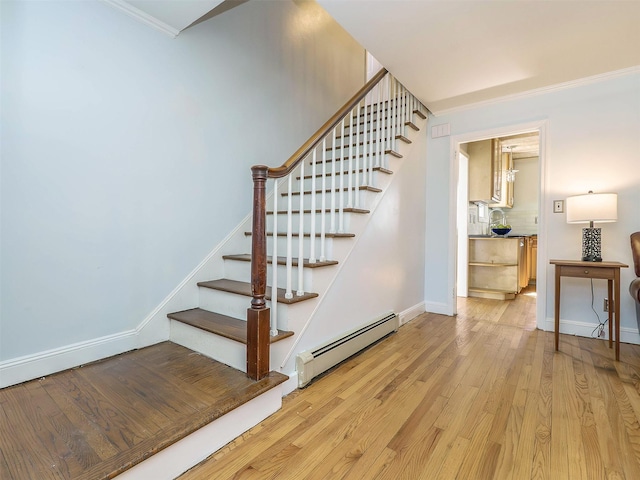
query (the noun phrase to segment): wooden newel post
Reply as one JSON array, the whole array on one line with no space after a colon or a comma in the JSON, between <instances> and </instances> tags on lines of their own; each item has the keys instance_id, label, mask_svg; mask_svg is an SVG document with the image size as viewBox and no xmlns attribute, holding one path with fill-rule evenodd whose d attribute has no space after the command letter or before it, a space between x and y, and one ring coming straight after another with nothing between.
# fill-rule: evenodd
<instances>
[{"instance_id":1,"label":"wooden newel post","mask_svg":"<svg viewBox=\"0 0 640 480\"><path fill-rule=\"evenodd\" d=\"M266 183L268 175L268 167L261 165L251 167L254 185L252 241L251 276L252 294L251 306L247 311L247 375L254 380L258 380L267 376L270 368L269 361L270 309L266 308L265 294L266 290L267 263L266 246Z\"/></svg>"}]
</instances>

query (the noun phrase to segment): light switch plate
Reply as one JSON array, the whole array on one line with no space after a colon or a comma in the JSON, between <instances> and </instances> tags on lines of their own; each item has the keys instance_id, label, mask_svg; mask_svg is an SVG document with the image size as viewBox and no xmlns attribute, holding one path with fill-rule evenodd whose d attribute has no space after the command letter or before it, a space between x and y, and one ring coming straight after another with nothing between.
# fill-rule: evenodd
<instances>
[{"instance_id":1,"label":"light switch plate","mask_svg":"<svg viewBox=\"0 0 640 480\"><path fill-rule=\"evenodd\" d=\"M555 200L553 203L553 212L556 213L563 213L564 211L564 201L562 200Z\"/></svg>"}]
</instances>

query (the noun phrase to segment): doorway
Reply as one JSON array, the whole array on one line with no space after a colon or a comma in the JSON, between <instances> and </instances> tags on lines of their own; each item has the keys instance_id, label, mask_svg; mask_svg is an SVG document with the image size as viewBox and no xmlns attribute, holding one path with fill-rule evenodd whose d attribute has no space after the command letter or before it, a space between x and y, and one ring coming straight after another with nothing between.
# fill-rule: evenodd
<instances>
[{"instance_id":1,"label":"doorway","mask_svg":"<svg viewBox=\"0 0 640 480\"><path fill-rule=\"evenodd\" d=\"M523 238L524 244L523 253L528 246L527 257L521 260L523 268L529 267L526 285L521 286L517 293L537 297L536 312L536 326L544 328L546 296L546 269L536 267L544 263L538 259L544 258L545 214L541 207L544 203L544 145L546 124L542 122L456 136L451 138L451 200L456 202L450 220L455 227L456 236L454 258L451 267L454 315L458 309L458 297L463 299L467 296L469 287L469 235L492 239L489 218L493 210L506 210L507 223L512 224L512 238ZM505 208L490 199L485 202L469 202L469 170L470 154L466 151L469 143L499 139L512 156L513 163L507 173L513 181L513 204Z\"/></svg>"}]
</instances>

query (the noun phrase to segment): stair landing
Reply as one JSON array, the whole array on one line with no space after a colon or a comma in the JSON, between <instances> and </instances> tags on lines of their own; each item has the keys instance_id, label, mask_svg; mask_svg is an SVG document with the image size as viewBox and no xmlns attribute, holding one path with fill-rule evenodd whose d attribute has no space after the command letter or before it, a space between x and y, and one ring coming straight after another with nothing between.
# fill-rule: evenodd
<instances>
[{"instance_id":1,"label":"stair landing","mask_svg":"<svg viewBox=\"0 0 640 480\"><path fill-rule=\"evenodd\" d=\"M267 392L286 380L287 376L274 372L259 382L248 379L245 374L181 346L168 342L159 344L0 390L0 479L58 479L91 480L111 478L137 465L144 460L184 439L233 410Z\"/></svg>"}]
</instances>

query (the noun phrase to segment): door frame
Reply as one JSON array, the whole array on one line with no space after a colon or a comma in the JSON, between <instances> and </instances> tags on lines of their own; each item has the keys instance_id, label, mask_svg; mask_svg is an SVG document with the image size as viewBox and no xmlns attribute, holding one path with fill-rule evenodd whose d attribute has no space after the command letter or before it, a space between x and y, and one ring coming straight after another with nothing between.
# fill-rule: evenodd
<instances>
[{"instance_id":1,"label":"door frame","mask_svg":"<svg viewBox=\"0 0 640 480\"><path fill-rule=\"evenodd\" d=\"M544 331L546 325L547 283L547 207L548 202L547 156L546 149L548 120L511 125L484 130L478 130L450 137L449 202L450 206L449 219L449 233L452 247L448 261L448 291L452 293L450 309L454 316L457 312L457 248L459 235L457 225L458 208L459 156L459 144L493 138L533 132L538 132L539 138L539 187L538 210L538 246L536 283L537 287L536 316L536 327Z\"/></svg>"}]
</instances>

